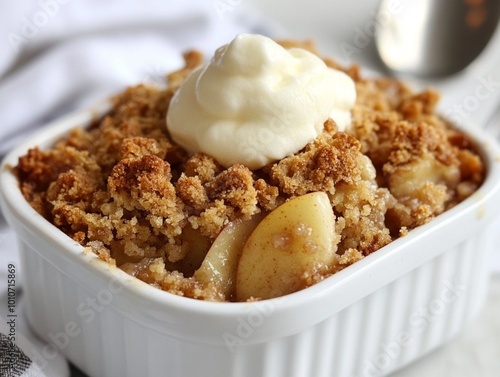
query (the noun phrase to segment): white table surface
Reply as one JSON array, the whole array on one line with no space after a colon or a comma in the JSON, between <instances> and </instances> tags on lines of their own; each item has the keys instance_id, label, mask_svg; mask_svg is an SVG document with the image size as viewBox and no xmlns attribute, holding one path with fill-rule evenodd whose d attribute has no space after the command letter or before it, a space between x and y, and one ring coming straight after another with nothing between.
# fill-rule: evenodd
<instances>
[{"instance_id":1,"label":"white table surface","mask_svg":"<svg viewBox=\"0 0 500 377\"><path fill-rule=\"evenodd\" d=\"M358 63L371 71L384 72L384 68L378 58L372 35L368 44L351 56L347 56L341 47L347 44L356 47L354 39L357 33L366 29L373 19L378 0L341 0L323 1L277 0L273 1L256 0L246 3L242 2L240 6L250 6L278 25L278 36L291 37L299 39L313 39L322 53L342 61ZM457 338L428 356L393 374L392 377L495 377L500 376L500 273L500 241L499 250L492 261L493 269L497 272L494 276L488 301L482 315ZM443 97L442 110L446 111L472 93L481 77L487 77L491 73L496 80L500 81L500 28L494 41L474 65L465 72L452 78L429 83L414 82L415 85L432 85L442 91ZM482 107L471 113L467 121L481 125L492 115L492 110L499 102L499 92L489 103L482 103ZM500 119L496 119L500 129Z\"/></svg>"}]
</instances>

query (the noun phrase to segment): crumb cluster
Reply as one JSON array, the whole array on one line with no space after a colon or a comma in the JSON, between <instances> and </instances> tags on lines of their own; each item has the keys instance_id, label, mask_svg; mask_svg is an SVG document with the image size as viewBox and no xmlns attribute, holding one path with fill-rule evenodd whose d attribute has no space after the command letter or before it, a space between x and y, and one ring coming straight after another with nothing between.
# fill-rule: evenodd
<instances>
[{"instance_id":1,"label":"crumb cluster","mask_svg":"<svg viewBox=\"0 0 500 377\"><path fill-rule=\"evenodd\" d=\"M166 291L197 299L221 301L225 299L215 287L201 284L193 277L212 242L227 224L237 219L248 219L262 212L267 213L291 198L315 191L328 193L336 219L335 232L339 235L338 266L344 268L430 220L472 194L482 182L485 168L467 135L455 129L435 112L439 94L430 89L417 94L398 80L387 78L362 78L357 66L344 69L329 59L324 60L329 66L342 69L355 80L358 96L357 103L352 113L353 125L347 132L337 132L335 121L327 120L322 134L297 153L255 171L239 164L224 168L208 155L199 153L190 155L172 141L168 134L165 121L170 99L191 70L201 63L202 57L197 51L185 54L186 68L168 75L166 88L142 85L130 88L113 98L111 111L85 129L76 129L48 150L32 149L20 159L16 170L24 196L40 214L75 240L109 262L144 281ZM325 274L318 276L304 275L304 286L325 278Z\"/></svg>"}]
</instances>

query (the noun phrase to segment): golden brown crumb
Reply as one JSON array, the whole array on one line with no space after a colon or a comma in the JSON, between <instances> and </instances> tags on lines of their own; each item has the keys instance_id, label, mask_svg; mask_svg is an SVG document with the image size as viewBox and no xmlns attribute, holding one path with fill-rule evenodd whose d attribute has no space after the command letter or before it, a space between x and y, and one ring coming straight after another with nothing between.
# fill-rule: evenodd
<instances>
[{"instance_id":1,"label":"golden brown crumb","mask_svg":"<svg viewBox=\"0 0 500 377\"><path fill-rule=\"evenodd\" d=\"M186 63L184 68L169 75L166 89L140 85L126 90L114 98L112 109L89 128L75 130L49 150L32 149L20 159L16 169L23 195L37 211L62 230L101 258L149 284L175 294L203 300L222 301L225 296L213 285L199 283L193 276L214 240L228 223L240 218L247 219L261 212L268 212L293 197L321 190L328 194L336 219L334 231L340 235L337 263L309 272L302 277L305 286L311 285L348 266L436 216L471 195L481 185L485 169L468 136L453 128L434 112L439 96L432 90L415 93L400 81L386 78L364 79L357 66L343 68L331 59L324 59L327 65L343 70L356 81L357 103L352 113L353 125L349 133L337 132L336 124L330 119L325 122L324 132L297 153L255 171L241 165L224 168L211 157L201 153L190 155L171 140L166 128L165 117L171 98L181 83L203 61L200 52L190 52L184 55ZM313 44L286 41L281 43L288 47L298 46L316 52Z\"/></svg>"},{"instance_id":2,"label":"golden brown crumb","mask_svg":"<svg viewBox=\"0 0 500 377\"><path fill-rule=\"evenodd\" d=\"M178 88L191 72L191 71L197 67L201 64L203 60L203 56L200 52L194 51L187 51L183 56L185 63L185 67L182 69L174 72L168 75L167 78L170 90L174 91Z\"/></svg>"}]
</instances>

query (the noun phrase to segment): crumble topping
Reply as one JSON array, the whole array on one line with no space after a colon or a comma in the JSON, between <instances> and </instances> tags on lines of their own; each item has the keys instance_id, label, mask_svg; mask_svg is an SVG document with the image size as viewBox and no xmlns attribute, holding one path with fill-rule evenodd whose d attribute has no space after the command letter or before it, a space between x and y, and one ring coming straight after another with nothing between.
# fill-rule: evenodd
<instances>
[{"instance_id":1,"label":"crumble topping","mask_svg":"<svg viewBox=\"0 0 500 377\"><path fill-rule=\"evenodd\" d=\"M267 213L292 198L316 191L327 193L336 218L334 232L340 236L336 264L305 273L302 279L305 288L344 268L430 220L465 199L479 187L484 177L484 167L467 135L455 129L434 111L440 96L432 89L417 94L398 80L387 78L363 78L357 66L343 68L330 59L323 59L327 65L344 71L355 81L358 98L352 113L352 128L345 132L338 132L336 123L330 119L325 122L323 132L299 152L256 170L237 164L224 168L211 157L202 153L191 155L174 143L167 132L165 118L170 100L182 82L203 60L198 52L185 53L186 67L168 76L166 89L142 85L130 88L112 99L112 109L86 129L76 129L48 150L32 149L20 159L16 169L22 192L28 202L49 221L104 260L151 285L175 294L198 299L218 301L231 300L214 285L201 283L193 277L214 240L226 225L238 219L249 219L260 213ZM314 52L314 47L308 43L299 45Z\"/></svg>"}]
</instances>

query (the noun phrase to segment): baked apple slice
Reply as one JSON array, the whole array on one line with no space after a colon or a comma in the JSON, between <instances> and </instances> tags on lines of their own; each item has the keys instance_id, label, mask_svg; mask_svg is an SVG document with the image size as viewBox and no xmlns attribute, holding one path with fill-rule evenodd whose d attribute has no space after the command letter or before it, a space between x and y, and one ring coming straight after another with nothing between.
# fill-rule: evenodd
<instances>
[{"instance_id":1,"label":"baked apple slice","mask_svg":"<svg viewBox=\"0 0 500 377\"><path fill-rule=\"evenodd\" d=\"M324 266L332 266L337 260L336 255L337 245L340 238L335 232L335 217L327 194L323 192L314 192L297 197L279 206L265 217L257 226L245 243L238 264L236 283L236 297L238 301L245 301L252 298L266 299L280 296L297 291L304 288L304 273L313 273Z\"/></svg>"},{"instance_id":2,"label":"baked apple slice","mask_svg":"<svg viewBox=\"0 0 500 377\"><path fill-rule=\"evenodd\" d=\"M199 268L194 274L194 278L198 281L205 284L212 284L224 295L226 300L234 300L237 264L246 241L251 233L262 220L265 214L257 214L249 220L237 220L232 222L225 226L213 243Z\"/></svg>"}]
</instances>

